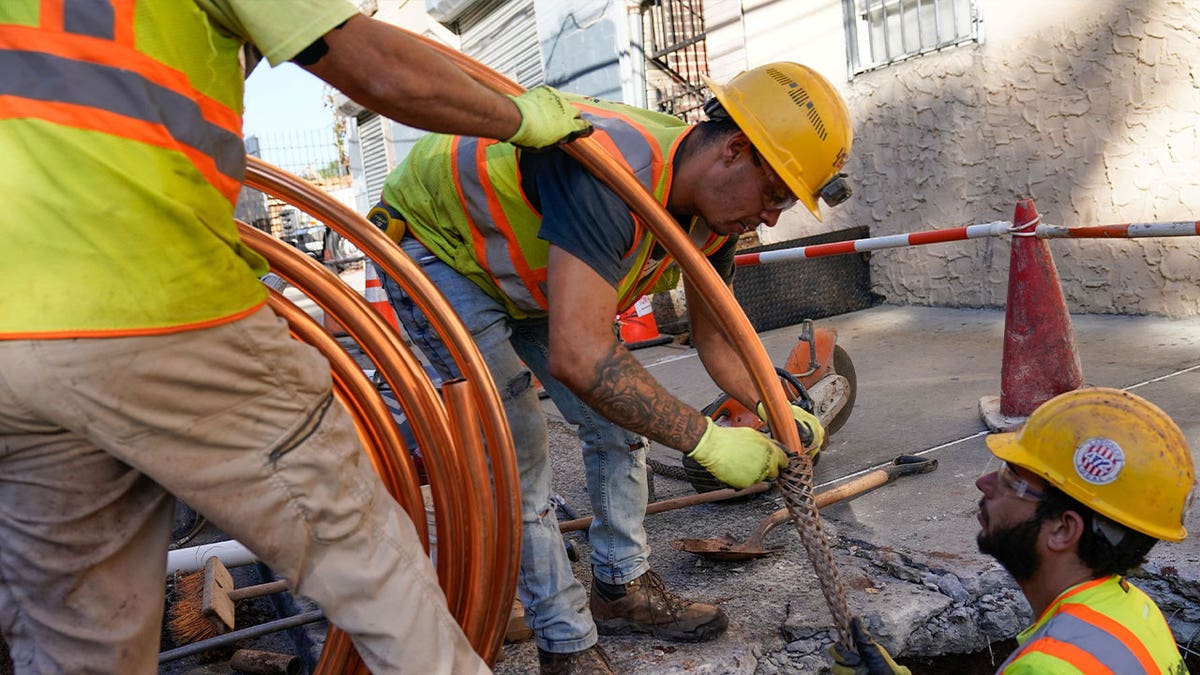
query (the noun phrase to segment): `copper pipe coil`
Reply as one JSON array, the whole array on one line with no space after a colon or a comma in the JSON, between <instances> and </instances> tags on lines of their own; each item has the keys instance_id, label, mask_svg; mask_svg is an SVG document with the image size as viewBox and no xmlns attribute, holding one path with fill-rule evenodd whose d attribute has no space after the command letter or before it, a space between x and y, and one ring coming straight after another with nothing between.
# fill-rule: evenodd
<instances>
[{"instance_id":1,"label":"copper pipe coil","mask_svg":"<svg viewBox=\"0 0 1200 675\"><path fill-rule=\"evenodd\" d=\"M471 395L469 383L462 378L443 383L442 389L447 408L451 415L451 428L457 447L463 450L465 476L469 485L486 486L490 483L484 445L478 430L478 410ZM489 534L495 531L495 516L493 508L481 508L479 514L482 524L473 533L472 543L475 548L483 553L485 559L482 566L486 568L495 563L488 555L493 549L488 540ZM468 635L486 631L486 615L479 606L471 606L466 615L464 630ZM477 575L468 577L468 583L463 586L468 598L482 600L489 592L485 579ZM478 494L488 494L487 490L479 489Z\"/></svg>"},{"instance_id":2,"label":"copper pipe coil","mask_svg":"<svg viewBox=\"0 0 1200 675\"><path fill-rule=\"evenodd\" d=\"M284 199L318 216L325 215L324 222L352 242L399 284L414 300L428 318L450 351L461 373L473 384L472 391L477 401L491 464L496 514L496 578L503 580L500 585L491 585L497 592L488 598L486 625L494 627L490 646L479 653L495 655L501 644L511 602L502 597L515 587L519 555L519 488L511 436L499 396L474 342L438 289L424 276L423 272L386 237L359 215L322 192L313 190L302 180L251 157L247 184ZM454 504L446 504L435 487L435 507L440 514L452 508Z\"/></svg>"},{"instance_id":3,"label":"copper pipe coil","mask_svg":"<svg viewBox=\"0 0 1200 675\"><path fill-rule=\"evenodd\" d=\"M413 262L376 228L349 208L322 192L313 189L301 179L252 157L249 161L247 185L285 200L312 214L350 241L404 289L427 317L449 350L463 376L468 380L479 411L490 465L496 518L495 569L487 587L495 590L485 598L485 625L491 634L491 641L473 643L486 659L494 658L502 644L503 634L515 589L519 561L520 529L519 485L511 435L499 395L473 340L445 298ZM463 507L449 502L435 485L433 491L440 532L442 514ZM409 415L409 419L419 424L420 419Z\"/></svg>"},{"instance_id":4,"label":"copper pipe coil","mask_svg":"<svg viewBox=\"0 0 1200 675\"><path fill-rule=\"evenodd\" d=\"M406 447L386 407L355 362L336 340L303 311L279 294L272 292L270 303L273 310L286 320L295 336L318 349L330 361L335 391L354 419L361 436L371 435L363 440L372 462L384 483L405 509L418 530L427 551L430 547L423 500L418 489L419 481L411 457L407 452L396 452ZM365 669L347 634L331 625L315 672L322 673L347 673ZM315 270L291 271L287 257L294 254L287 246L277 247L272 243L261 242L265 247L258 249L279 273L299 288L309 288L313 285L340 283L331 279L309 278ZM381 407L387 423L374 423L364 420L364 411L369 408L377 411ZM374 442L380 431L395 436L393 444ZM391 475L385 470L390 466L401 467L400 476Z\"/></svg>"},{"instance_id":5,"label":"copper pipe coil","mask_svg":"<svg viewBox=\"0 0 1200 675\"><path fill-rule=\"evenodd\" d=\"M370 438L363 437L364 446L375 450L368 453L377 472L390 492L403 506L416 527L428 553L429 537L423 501L418 488L420 482L411 457L407 451L396 452L407 447L388 409L358 365L339 343L309 316L281 295L273 292L270 303L273 310L288 321L295 337L317 348L330 361L335 393L354 419L361 433L370 431ZM331 626L327 633L321 657L316 669L317 673L369 673L345 632Z\"/></svg>"},{"instance_id":6,"label":"copper pipe coil","mask_svg":"<svg viewBox=\"0 0 1200 675\"><path fill-rule=\"evenodd\" d=\"M395 424L389 410L377 395L374 387L353 359L338 342L306 313L280 294L273 291L269 303L275 313L286 320L294 337L318 349L330 363L336 394L356 422L361 432L370 432L361 439L366 447L377 448L381 451L368 453L374 467L392 496L397 500L409 515L428 552L429 548L429 535L416 467L408 452L400 452L406 445Z\"/></svg>"},{"instance_id":7,"label":"copper pipe coil","mask_svg":"<svg viewBox=\"0 0 1200 675\"><path fill-rule=\"evenodd\" d=\"M426 450L440 536L439 557L450 561L440 567L439 578L454 614L479 652L495 655L504 625L490 607L496 597L511 598L515 589L515 576L507 593L502 591L503 577L496 573L498 556L486 544L499 548L497 539L485 540L486 533L498 529L495 508L505 502L479 487L489 485L482 444L464 453L452 439L448 417L458 413L441 407L428 377L395 333L360 296L322 266L288 246L241 223L242 239L265 256L276 273L303 291L341 323L383 373L413 423L414 433L424 448L446 448L451 451ZM336 392L353 416L374 465L388 487L408 512L428 548L428 534L415 466L387 408L355 362L338 343L304 313L281 296L273 295L270 304L289 321L296 336L318 348L331 362ZM357 665L357 655L345 635L331 628L317 672L346 672ZM471 470L472 480L462 481L470 466L483 467L483 474ZM500 589L495 596L475 589ZM515 470L515 458L510 452L510 469ZM477 411L471 410L468 417L478 419ZM511 600L502 604L506 613ZM415 395L424 389L429 396Z\"/></svg>"},{"instance_id":8,"label":"copper pipe coil","mask_svg":"<svg viewBox=\"0 0 1200 675\"><path fill-rule=\"evenodd\" d=\"M321 266L304 256L296 256L291 260L270 259L279 276L305 283L305 277L297 274L299 268L319 273L307 280L307 292L318 304L337 317L352 335L364 343L364 350L371 359L380 361L381 372L388 372L389 361L381 356L381 350L396 346L385 341L378 344L379 335L375 334L383 323L356 293L343 284ZM466 555L464 538L454 536L454 532L470 532L472 528L462 508L449 513L449 519L438 521L445 543L441 546L439 559L449 558L448 562L439 565L444 588L452 611L461 622L463 608L462 594L454 590L462 584L453 584L451 580L463 578ZM416 370L409 368L407 372L393 373L385 376L398 392L427 393L428 397L418 400L419 419L430 421L446 419L445 413L438 409L436 394L423 371L418 371L425 382L420 382ZM440 462L431 462L431 487L439 483L450 488L446 497L452 504L467 504L468 500L463 484L451 477L462 475L456 453L447 452L445 466ZM428 424L414 427L414 432L423 446L446 448L454 447L447 424ZM244 233L243 237L248 241L289 253L286 246L260 233ZM436 431L431 441L421 437L429 431ZM412 355L407 350L396 354ZM264 241L254 242L255 237ZM296 261L301 267L293 267Z\"/></svg>"},{"instance_id":9,"label":"copper pipe coil","mask_svg":"<svg viewBox=\"0 0 1200 675\"><path fill-rule=\"evenodd\" d=\"M363 351L377 366L397 395L409 419L427 422L413 425L414 434L422 448L451 448L453 443L448 425L435 423L446 418L444 409L427 375L391 329L358 294L321 265L276 239L240 222L239 227L242 240L266 257L275 273L299 288L328 314L335 316L353 338L363 346ZM451 532L460 530L464 525L450 510L450 502L443 507L437 500L466 499L462 485L452 479L453 474L443 462L430 462L428 467L435 500L435 511L445 508L451 520L438 519L437 526L447 540L439 548L439 574L443 579L444 589L448 585L449 563L441 564L440 558L464 555L459 540L449 541ZM449 489L439 491L436 482Z\"/></svg>"}]
</instances>

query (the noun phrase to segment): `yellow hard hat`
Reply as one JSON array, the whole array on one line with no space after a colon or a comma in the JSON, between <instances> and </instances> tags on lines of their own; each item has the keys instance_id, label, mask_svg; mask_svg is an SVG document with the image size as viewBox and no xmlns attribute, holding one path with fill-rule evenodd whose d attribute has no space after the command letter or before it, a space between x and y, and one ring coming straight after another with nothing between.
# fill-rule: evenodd
<instances>
[{"instance_id":1,"label":"yellow hard hat","mask_svg":"<svg viewBox=\"0 0 1200 675\"><path fill-rule=\"evenodd\" d=\"M847 158L852 144L852 132L848 110L842 98L829 81L810 68L792 62L776 62L743 71L722 87L705 77L706 83L725 110L790 189L819 221L821 217L816 199L823 195L830 206L849 197L849 187L839 173Z\"/></svg>"},{"instance_id":2,"label":"yellow hard hat","mask_svg":"<svg viewBox=\"0 0 1200 675\"><path fill-rule=\"evenodd\" d=\"M1017 432L989 435L986 440L994 456L1025 468L1104 517L1159 540L1181 541L1187 534L1182 521L1191 499L1195 478L1191 453L1181 430L1161 409L1137 395L1111 388L1083 388L1061 394L1040 405Z\"/></svg>"}]
</instances>

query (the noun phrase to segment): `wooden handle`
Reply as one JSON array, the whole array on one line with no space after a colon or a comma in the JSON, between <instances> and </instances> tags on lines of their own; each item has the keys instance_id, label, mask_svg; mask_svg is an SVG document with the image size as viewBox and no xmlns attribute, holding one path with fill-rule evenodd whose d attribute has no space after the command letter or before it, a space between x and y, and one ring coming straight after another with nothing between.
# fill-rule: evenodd
<instances>
[{"instance_id":1,"label":"wooden handle","mask_svg":"<svg viewBox=\"0 0 1200 675\"><path fill-rule=\"evenodd\" d=\"M700 504L709 503L760 493L769 489L773 483L763 481L740 490L728 488L697 494L663 500L647 504L646 515L687 507ZM561 532L566 532L586 529L592 521L592 515L561 522L559 528Z\"/></svg>"},{"instance_id":2,"label":"wooden handle","mask_svg":"<svg viewBox=\"0 0 1200 675\"><path fill-rule=\"evenodd\" d=\"M270 582L233 589L228 594L229 600L234 601L246 598L257 597L287 590L289 586L287 580L280 579Z\"/></svg>"}]
</instances>

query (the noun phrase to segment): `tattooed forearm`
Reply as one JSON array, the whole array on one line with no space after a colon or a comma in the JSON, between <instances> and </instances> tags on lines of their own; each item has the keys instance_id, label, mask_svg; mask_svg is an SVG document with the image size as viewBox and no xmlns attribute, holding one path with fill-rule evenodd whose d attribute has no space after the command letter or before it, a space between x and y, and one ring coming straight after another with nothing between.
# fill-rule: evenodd
<instances>
[{"instance_id":1,"label":"tattooed forearm","mask_svg":"<svg viewBox=\"0 0 1200 675\"><path fill-rule=\"evenodd\" d=\"M581 398L612 421L662 444L683 451L689 451L698 443L706 428L703 416L668 393L625 347L614 342L608 354L598 362L586 392L578 392Z\"/></svg>"}]
</instances>

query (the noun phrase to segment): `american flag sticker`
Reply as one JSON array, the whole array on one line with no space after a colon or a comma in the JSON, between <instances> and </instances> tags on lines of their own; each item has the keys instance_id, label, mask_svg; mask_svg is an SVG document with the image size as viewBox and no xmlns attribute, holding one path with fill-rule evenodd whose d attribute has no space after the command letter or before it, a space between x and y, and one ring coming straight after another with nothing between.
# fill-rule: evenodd
<instances>
[{"instance_id":1,"label":"american flag sticker","mask_svg":"<svg viewBox=\"0 0 1200 675\"><path fill-rule=\"evenodd\" d=\"M1125 465L1125 459L1123 451L1119 445L1111 439L1098 437L1086 440L1078 446L1074 454L1074 467L1079 476L1090 483L1097 485L1103 485L1114 482Z\"/></svg>"}]
</instances>

